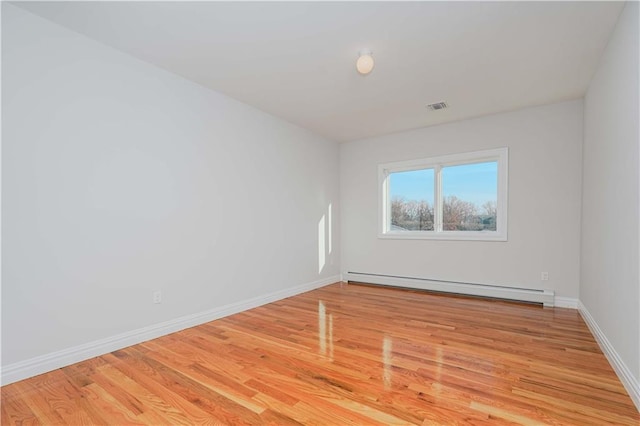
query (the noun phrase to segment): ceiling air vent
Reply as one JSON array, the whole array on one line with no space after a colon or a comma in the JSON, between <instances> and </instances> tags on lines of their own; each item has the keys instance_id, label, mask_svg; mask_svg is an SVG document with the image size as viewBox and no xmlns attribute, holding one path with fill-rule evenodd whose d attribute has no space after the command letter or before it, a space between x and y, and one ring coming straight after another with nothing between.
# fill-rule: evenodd
<instances>
[{"instance_id":1,"label":"ceiling air vent","mask_svg":"<svg viewBox=\"0 0 640 426\"><path fill-rule=\"evenodd\" d=\"M440 110L448 108L448 107L447 103L443 101L444 102L440 102L427 105L427 108L433 111Z\"/></svg>"}]
</instances>

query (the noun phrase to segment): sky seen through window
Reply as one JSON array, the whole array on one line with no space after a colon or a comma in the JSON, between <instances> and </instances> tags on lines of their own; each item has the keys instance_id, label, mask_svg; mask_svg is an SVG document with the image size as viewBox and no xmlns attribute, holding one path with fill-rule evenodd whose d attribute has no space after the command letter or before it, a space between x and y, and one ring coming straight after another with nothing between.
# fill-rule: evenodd
<instances>
[{"instance_id":1,"label":"sky seen through window","mask_svg":"<svg viewBox=\"0 0 640 426\"><path fill-rule=\"evenodd\" d=\"M497 201L497 172L498 166L497 162L478 163L459 165L442 168L442 186L443 198L452 195L460 199L471 202L479 207L488 201ZM403 172L395 172L390 175L390 192L391 198L402 197L408 201L413 200L420 201L425 200L432 206L434 202L434 169L423 169Z\"/></svg>"}]
</instances>

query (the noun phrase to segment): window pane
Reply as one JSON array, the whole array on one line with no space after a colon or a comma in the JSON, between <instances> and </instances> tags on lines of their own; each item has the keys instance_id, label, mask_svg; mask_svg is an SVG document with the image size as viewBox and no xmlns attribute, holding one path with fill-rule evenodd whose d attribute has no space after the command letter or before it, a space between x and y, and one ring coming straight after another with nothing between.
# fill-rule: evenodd
<instances>
[{"instance_id":1,"label":"window pane","mask_svg":"<svg viewBox=\"0 0 640 426\"><path fill-rule=\"evenodd\" d=\"M423 169L419 170L391 173L389 177L389 194L391 218L390 231L434 231L434 221L433 209L434 201L434 169Z\"/></svg>"},{"instance_id":2,"label":"window pane","mask_svg":"<svg viewBox=\"0 0 640 426\"><path fill-rule=\"evenodd\" d=\"M497 231L497 198L498 162L485 162L446 167L442 167L443 227L443 231Z\"/></svg>"}]
</instances>

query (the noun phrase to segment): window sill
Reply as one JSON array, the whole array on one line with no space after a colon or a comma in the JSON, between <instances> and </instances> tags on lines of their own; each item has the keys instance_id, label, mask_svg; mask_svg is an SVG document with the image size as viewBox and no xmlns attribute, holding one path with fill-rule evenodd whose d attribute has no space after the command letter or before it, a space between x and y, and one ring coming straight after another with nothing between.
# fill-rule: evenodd
<instances>
[{"instance_id":1,"label":"window sill","mask_svg":"<svg viewBox=\"0 0 640 426\"><path fill-rule=\"evenodd\" d=\"M443 231L438 233L426 231L403 231L399 232L394 232L378 233L378 239L396 239L403 240L407 239L428 240L470 241L508 241L507 235L495 232L474 232L472 233L460 231L450 232Z\"/></svg>"}]
</instances>

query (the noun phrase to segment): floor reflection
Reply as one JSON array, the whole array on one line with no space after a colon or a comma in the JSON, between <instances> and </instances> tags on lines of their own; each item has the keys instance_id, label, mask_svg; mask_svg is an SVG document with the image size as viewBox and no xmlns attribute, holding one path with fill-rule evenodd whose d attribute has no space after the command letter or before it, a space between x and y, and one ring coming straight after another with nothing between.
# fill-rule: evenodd
<instances>
[{"instance_id":1,"label":"floor reflection","mask_svg":"<svg viewBox=\"0 0 640 426\"><path fill-rule=\"evenodd\" d=\"M382 351L383 373L383 381L385 390L390 389L392 380L392 367L391 363L392 357L392 338L388 336L383 337Z\"/></svg>"},{"instance_id":2,"label":"floor reflection","mask_svg":"<svg viewBox=\"0 0 640 426\"><path fill-rule=\"evenodd\" d=\"M437 399L439 399L442 391L441 378L442 374L443 358L443 351L441 347L436 347L436 364L437 362L436 380L432 386L435 395Z\"/></svg>"},{"instance_id":3,"label":"floor reflection","mask_svg":"<svg viewBox=\"0 0 640 426\"><path fill-rule=\"evenodd\" d=\"M334 353L333 336L333 314L326 314L326 307L323 301L318 301L318 327L319 353L324 356L328 356L330 360L333 360ZM327 352L327 347L328 349L328 355Z\"/></svg>"}]
</instances>

